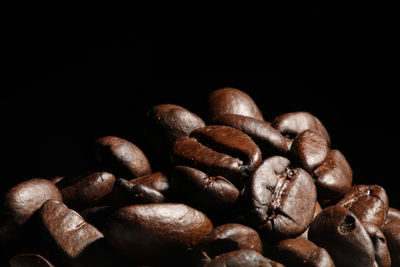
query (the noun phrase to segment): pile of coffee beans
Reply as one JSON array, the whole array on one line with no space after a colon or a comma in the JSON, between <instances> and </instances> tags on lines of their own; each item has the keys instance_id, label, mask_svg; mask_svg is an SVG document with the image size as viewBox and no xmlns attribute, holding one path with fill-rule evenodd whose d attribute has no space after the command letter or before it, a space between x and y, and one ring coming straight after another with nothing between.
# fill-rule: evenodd
<instances>
[{"instance_id":1,"label":"pile of coffee beans","mask_svg":"<svg viewBox=\"0 0 400 267\"><path fill-rule=\"evenodd\" d=\"M381 266L400 266L400 211L389 205L389 200L384 188L375 184L353 184L353 171L344 155L332 145L329 133L318 118L304 110L279 115L271 122L265 121L261 112L253 99L243 91L232 88L221 88L209 94L207 118L202 118L183 107L172 104L161 104L153 107L146 113L145 144L137 144L116 136L105 136L93 141L96 166L74 175L29 179L11 188L3 197L0 227L1 257L12 266L253 266Z\"/></svg>"}]
</instances>

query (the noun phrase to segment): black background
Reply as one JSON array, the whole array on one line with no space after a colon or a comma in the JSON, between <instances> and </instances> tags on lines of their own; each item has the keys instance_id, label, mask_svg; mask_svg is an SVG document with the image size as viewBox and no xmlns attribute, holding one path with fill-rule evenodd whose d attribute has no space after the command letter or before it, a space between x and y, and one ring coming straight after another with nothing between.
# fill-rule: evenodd
<instances>
[{"instance_id":1,"label":"black background","mask_svg":"<svg viewBox=\"0 0 400 267\"><path fill-rule=\"evenodd\" d=\"M223 87L236 87L246 92L253 98L269 122L281 113L303 110L310 112L322 121L332 138L332 147L338 149L345 155L354 170L354 183L379 184L385 188L389 196L391 205L400 208L400 200L396 184L399 177L397 169L398 161L397 101L398 75L396 68L395 35L391 28L390 15L371 6L367 8L309 7L273 10L260 14L246 13L250 19L237 13L216 13L220 23L205 25L210 18L204 14L194 17L186 11L184 18L173 20L173 15L148 17L144 20L131 20L139 11L130 15L103 12L92 17L85 13L76 15L53 12L16 14L8 23L3 34L4 76L0 103L2 168L1 187L2 193L17 182L34 177L49 177L79 171L92 162L91 145L96 138L107 135L121 136L141 147L143 140L143 125L145 113L151 106L162 103L172 103L184 106L204 118L206 113L207 96L213 90Z\"/></svg>"}]
</instances>

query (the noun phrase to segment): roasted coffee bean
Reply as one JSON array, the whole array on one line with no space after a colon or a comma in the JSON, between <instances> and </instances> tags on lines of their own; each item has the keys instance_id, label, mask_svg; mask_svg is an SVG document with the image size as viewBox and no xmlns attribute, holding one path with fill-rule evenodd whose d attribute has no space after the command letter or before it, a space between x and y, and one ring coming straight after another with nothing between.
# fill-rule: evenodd
<instances>
[{"instance_id":1,"label":"roasted coffee bean","mask_svg":"<svg viewBox=\"0 0 400 267\"><path fill-rule=\"evenodd\" d=\"M260 253L253 250L243 249L239 249L241 250L237 250L222 254L217 256L204 266L207 267L240 267L244 266L253 267L271 267L271 265L267 259Z\"/></svg>"},{"instance_id":2,"label":"roasted coffee bean","mask_svg":"<svg viewBox=\"0 0 400 267\"><path fill-rule=\"evenodd\" d=\"M240 130L250 136L253 140L259 147L261 151L264 158L274 155L285 155L289 150L287 139L283 137L281 133L270 125L270 123L265 121L246 116L235 114L223 114L213 120L213 124L224 125L232 127Z\"/></svg>"},{"instance_id":3,"label":"roasted coffee bean","mask_svg":"<svg viewBox=\"0 0 400 267\"><path fill-rule=\"evenodd\" d=\"M113 206L95 206L97 207L93 207L80 211L79 213L83 218L86 222L96 227L96 228L101 230L108 219L108 217L117 209Z\"/></svg>"},{"instance_id":4,"label":"roasted coffee bean","mask_svg":"<svg viewBox=\"0 0 400 267\"><path fill-rule=\"evenodd\" d=\"M316 189L313 181L310 175L304 170L300 168L291 168L289 160L283 157L277 156L266 159L255 172L250 182L250 186L246 188L246 198L249 205L249 218L253 223L258 231L268 236L279 239L295 237L303 233L307 228L313 218L316 200Z\"/></svg>"},{"instance_id":5,"label":"roasted coffee bean","mask_svg":"<svg viewBox=\"0 0 400 267\"><path fill-rule=\"evenodd\" d=\"M209 176L205 173L199 170L190 167L182 166L176 166L171 175L171 186L176 195L180 195L181 200L188 203L201 210L213 212L220 212L233 206L237 202L239 195L239 190L228 180L221 176Z\"/></svg>"},{"instance_id":6,"label":"roasted coffee bean","mask_svg":"<svg viewBox=\"0 0 400 267\"><path fill-rule=\"evenodd\" d=\"M276 245L277 258L279 262L283 263L285 266L289 267L294 266L292 267L303 266L334 267L335 265L333 261L327 251L323 248L319 247L309 240L295 238L297 239L287 239L283 240Z\"/></svg>"},{"instance_id":7,"label":"roasted coffee bean","mask_svg":"<svg viewBox=\"0 0 400 267\"><path fill-rule=\"evenodd\" d=\"M392 221L400 221L400 210L390 207L389 207L387 216L385 222L385 224L390 223Z\"/></svg>"},{"instance_id":8,"label":"roasted coffee bean","mask_svg":"<svg viewBox=\"0 0 400 267\"><path fill-rule=\"evenodd\" d=\"M164 194L168 193L170 186L169 181L167 177L164 173L160 172L156 172L154 173L139 177L129 180L130 183L137 184L142 184L151 187Z\"/></svg>"},{"instance_id":9,"label":"roasted coffee bean","mask_svg":"<svg viewBox=\"0 0 400 267\"><path fill-rule=\"evenodd\" d=\"M113 174L106 172L94 172L87 176L82 178L77 182L69 186L65 187L60 190L64 203L69 207L75 210L81 210L89 208L94 206L100 201L112 192L115 180L115 176Z\"/></svg>"},{"instance_id":10,"label":"roasted coffee bean","mask_svg":"<svg viewBox=\"0 0 400 267\"><path fill-rule=\"evenodd\" d=\"M273 127L280 131L283 135L293 139L299 134L307 130L312 130L321 136L327 141L329 146L331 142L330 137L326 129L323 125L318 118L307 112L291 112L280 115L274 119L271 123L272 127Z\"/></svg>"},{"instance_id":11,"label":"roasted coffee bean","mask_svg":"<svg viewBox=\"0 0 400 267\"><path fill-rule=\"evenodd\" d=\"M377 263L379 267L390 267L391 265L391 261L389 251L387 246L386 239L383 233L379 227L374 224L370 223L363 223L363 225L369 235L374 246L375 252L375 260Z\"/></svg>"},{"instance_id":12,"label":"roasted coffee bean","mask_svg":"<svg viewBox=\"0 0 400 267\"><path fill-rule=\"evenodd\" d=\"M172 152L173 160L176 165L182 165L192 167L201 170L209 175L216 176L220 175L232 182L236 186L241 188L244 182L252 171L261 163L262 158L261 151L251 138L239 130L226 126L207 126L193 131L189 137L183 137L175 142Z\"/></svg>"},{"instance_id":13,"label":"roasted coffee bean","mask_svg":"<svg viewBox=\"0 0 400 267\"><path fill-rule=\"evenodd\" d=\"M174 142L183 136L187 136L194 130L205 126L204 121L199 116L180 106L171 104L161 104L151 108L146 115L146 120L145 133L146 141L153 153L152 154L160 161L169 161L169 152Z\"/></svg>"},{"instance_id":14,"label":"roasted coffee bean","mask_svg":"<svg viewBox=\"0 0 400 267\"><path fill-rule=\"evenodd\" d=\"M383 233L386 238L387 244L391 258L392 267L393 266L400 266L400 221L396 220L384 225L382 229Z\"/></svg>"},{"instance_id":15,"label":"roasted coffee bean","mask_svg":"<svg viewBox=\"0 0 400 267\"><path fill-rule=\"evenodd\" d=\"M104 246L103 239L103 234L94 227L86 222L78 213L73 210L69 209L66 205L54 200L47 200L38 211L39 221L44 242L48 244L48 256L58 261L59 264L55 263L57 265L79 266L89 262L97 266L106 266L108 262L111 258Z\"/></svg>"},{"instance_id":16,"label":"roasted coffee bean","mask_svg":"<svg viewBox=\"0 0 400 267\"><path fill-rule=\"evenodd\" d=\"M334 262L338 266L373 266L375 261L375 252L373 244L367 232L362 224L354 214L348 210L340 206L336 205L325 208L314 218L310 226L308 236L310 241L327 250Z\"/></svg>"},{"instance_id":17,"label":"roasted coffee bean","mask_svg":"<svg viewBox=\"0 0 400 267\"><path fill-rule=\"evenodd\" d=\"M135 184L119 177L115 182L112 194L112 202L113 206L117 206L117 207L130 205L135 204L158 203L165 202L165 198L163 194L155 189L149 186L142 184Z\"/></svg>"},{"instance_id":18,"label":"roasted coffee bean","mask_svg":"<svg viewBox=\"0 0 400 267\"><path fill-rule=\"evenodd\" d=\"M315 207L315 209L313 217L314 219L322 210L322 209L320 205L317 200ZM308 235L309 227L308 227L305 232L304 232L297 238L302 238L308 240Z\"/></svg>"},{"instance_id":19,"label":"roasted coffee bean","mask_svg":"<svg viewBox=\"0 0 400 267\"><path fill-rule=\"evenodd\" d=\"M329 145L323 137L317 133L311 130L307 130L297 135L292 144L289 152L291 156L301 167L309 172L311 172L325 161L329 151Z\"/></svg>"},{"instance_id":20,"label":"roasted coffee bean","mask_svg":"<svg viewBox=\"0 0 400 267\"><path fill-rule=\"evenodd\" d=\"M10 267L54 267L54 265L52 264L46 259L42 256L38 254L18 254L9 260Z\"/></svg>"},{"instance_id":21,"label":"roasted coffee bean","mask_svg":"<svg viewBox=\"0 0 400 267\"><path fill-rule=\"evenodd\" d=\"M312 173L312 177L314 178L317 190L318 201L324 206L333 201L337 200L345 195L350 189L352 185L353 177L353 173L351 168L346 159L341 152L335 149L331 149L328 153L325 159L320 166L317 167Z\"/></svg>"},{"instance_id":22,"label":"roasted coffee bean","mask_svg":"<svg viewBox=\"0 0 400 267\"><path fill-rule=\"evenodd\" d=\"M377 185L354 185L348 192L337 204L349 210L356 215L359 220L363 223L369 222L375 224L380 228L383 226L389 209L388 198L384 189Z\"/></svg>"},{"instance_id":23,"label":"roasted coffee bean","mask_svg":"<svg viewBox=\"0 0 400 267\"><path fill-rule=\"evenodd\" d=\"M114 174L114 175L131 179L137 177L149 174L151 173L151 169L150 164L146 156L141 149L131 142L121 138L113 136L106 136L96 140L95 145L95 152L97 161L108 171Z\"/></svg>"},{"instance_id":24,"label":"roasted coffee bean","mask_svg":"<svg viewBox=\"0 0 400 267\"><path fill-rule=\"evenodd\" d=\"M234 88L222 88L212 92L209 96L208 101L208 106L209 116L211 120L224 114L235 114L242 115L254 118L260 120L264 120L261 112L252 98L248 95L242 91Z\"/></svg>"},{"instance_id":25,"label":"roasted coffee bean","mask_svg":"<svg viewBox=\"0 0 400 267\"><path fill-rule=\"evenodd\" d=\"M115 250L140 262L146 264L151 264L155 262L167 262L177 260L181 257L189 250L195 247L202 238L213 229L211 221L201 212L183 204L177 203L160 203L156 204L147 204L127 206L116 211L110 218L104 229L104 234L109 243Z\"/></svg>"},{"instance_id":26,"label":"roasted coffee bean","mask_svg":"<svg viewBox=\"0 0 400 267\"><path fill-rule=\"evenodd\" d=\"M205 255L211 259L221 254L236 250L243 249L247 249L256 251L260 253L263 253L262 243L260 238L257 232L253 229L247 226L239 224L231 223L227 223L219 226L215 228L202 239L199 244L198 250L200 250L203 255Z\"/></svg>"}]
</instances>

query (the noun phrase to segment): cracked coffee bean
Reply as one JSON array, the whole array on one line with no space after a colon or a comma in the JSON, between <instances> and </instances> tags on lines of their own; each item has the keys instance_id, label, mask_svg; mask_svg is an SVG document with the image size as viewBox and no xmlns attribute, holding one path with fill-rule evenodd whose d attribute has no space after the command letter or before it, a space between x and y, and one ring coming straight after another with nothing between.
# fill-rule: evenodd
<instances>
[{"instance_id":1,"label":"cracked coffee bean","mask_svg":"<svg viewBox=\"0 0 400 267\"><path fill-rule=\"evenodd\" d=\"M239 130L226 126L208 126L194 130L189 137L183 137L176 141L173 147L172 152L173 162L177 165L182 165L198 169L212 176L221 176L227 179L240 189L248 178L250 173L261 163L262 158L261 151L251 138Z\"/></svg>"},{"instance_id":2,"label":"cracked coffee bean","mask_svg":"<svg viewBox=\"0 0 400 267\"><path fill-rule=\"evenodd\" d=\"M212 92L209 96L208 101L208 108L209 116L211 121L216 118L224 114L236 114L251 117L260 120L264 120L262 114L260 110L252 98L244 92L240 90L233 88L222 88Z\"/></svg>"},{"instance_id":3,"label":"cracked coffee bean","mask_svg":"<svg viewBox=\"0 0 400 267\"><path fill-rule=\"evenodd\" d=\"M372 241L363 225L352 212L340 206L336 205L325 208L315 217L310 226L308 236L310 241L323 248L327 251L337 266L373 266L375 261L375 250Z\"/></svg>"},{"instance_id":4,"label":"cracked coffee bean","mask_svg":"<svg viewBox=\"0 0 400 267\"><path fill-rule=\"evenodd\" d=\"M313 181L310 175L304 170L300 168L292 168L288 159L278 156L274 156L265 160L254 173L246 193L248 205L248 216L258 231L269 237L279 239L294 237L298 236L305 231L313 218L316 202L316 189Z\"/></svg>"},{"instance_id":5,"label":"cracked coffee bean","mask_svg":"<svg viewBox=\"0 0 400 267\"><path fill-rule=\"evenodd\" d=\"M117 176L131 179L137 177L149 174L151 173L151 169L150 164L146 156L141 149L131 142L121 138L113 136L106 136L96 140L95 145L95 151L96 159L105 170L110 172Z\"/></svg>"}]
</instances>

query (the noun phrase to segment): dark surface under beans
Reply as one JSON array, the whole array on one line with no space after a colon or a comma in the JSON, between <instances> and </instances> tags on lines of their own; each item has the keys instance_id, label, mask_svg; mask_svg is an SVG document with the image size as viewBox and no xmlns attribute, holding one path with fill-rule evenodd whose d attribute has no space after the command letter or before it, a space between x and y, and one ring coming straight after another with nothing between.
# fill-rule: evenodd
<instances>
[{"instance_id":1,"label":"dark surface under beans","mask_svg":"<svg viewBox=\"0 0 400 267\"><path fill-rule=\"evenodd\" d=\"M391 204L389 196L379 182L383 177L377 177L375 184L364 183L359 170L353 169L335 141L316 115L302 110L280 114L263 114L258 104L267 104L236 88L222 88L212 92L204 103L202 118L185 107L170 103L153 105L143 116L143 125L129 120L132 131L144 131L145 135L143 142L111 135L96 136L93 141L93 164L77 172L38 178L29 178L12 186L3 196L0 217L0 266L86 267L177 266L271 266L275 267L306 266L352 266L379 267L400 266L400 210Z\"/></svg>"}]
</instances>

